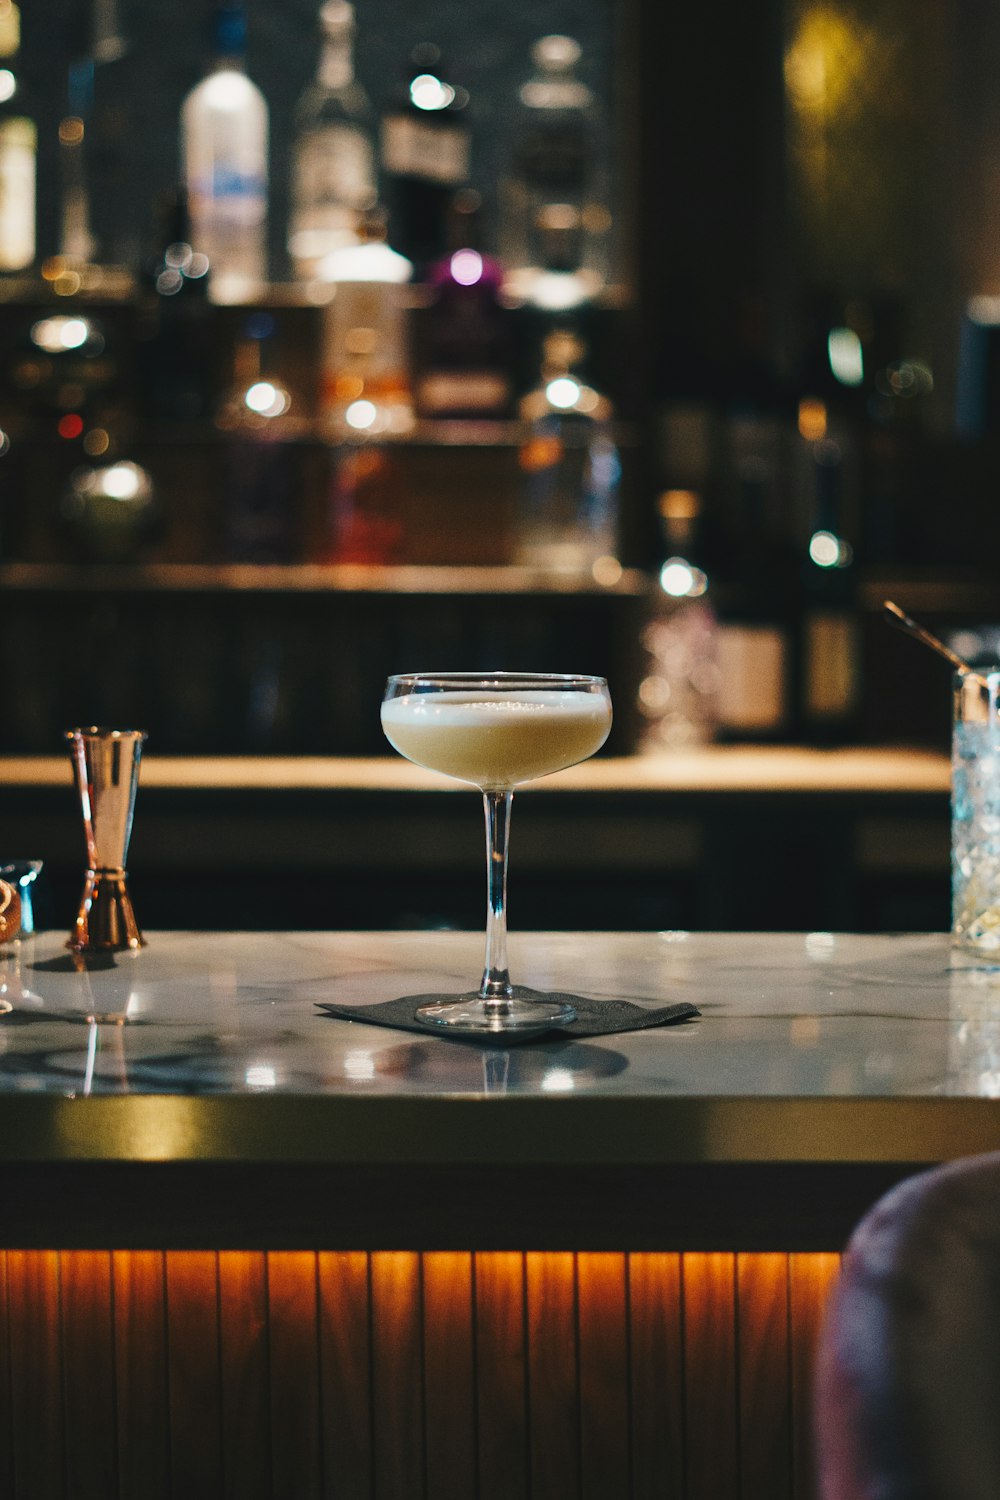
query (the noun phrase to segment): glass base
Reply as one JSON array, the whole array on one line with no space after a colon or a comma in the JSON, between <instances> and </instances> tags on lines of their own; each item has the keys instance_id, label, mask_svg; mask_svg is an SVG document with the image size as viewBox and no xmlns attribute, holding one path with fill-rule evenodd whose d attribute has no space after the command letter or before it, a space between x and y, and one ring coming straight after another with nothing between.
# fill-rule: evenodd
<instances>
[{"instance_id":1,"label":"glass base","mask_svg":"<svg viewBox=\"0 0 1000 1500\"><path fill-rule=\"evenodd\" d=\"M457 1032L504 1035L514 1033L522 1037L532 1032L541 1032L568 1025L576 1019L576 1011L572 1005L543 995L529 998L515 993L499 1005L474 994L441 998L420 1006L415 1013L415 1018L430 1029L451 1029Z\"/></svg>"}]
</instances>

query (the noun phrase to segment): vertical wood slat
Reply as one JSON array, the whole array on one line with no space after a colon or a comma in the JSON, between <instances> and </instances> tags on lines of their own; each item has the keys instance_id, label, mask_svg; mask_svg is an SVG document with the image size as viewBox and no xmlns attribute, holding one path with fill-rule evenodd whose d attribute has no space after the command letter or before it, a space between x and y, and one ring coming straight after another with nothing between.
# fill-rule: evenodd
<instances>
[{"instance_id":1,"label":"vertical wood slat","mask_svg":"<svg viewBox=\"0 0 1000 1500\"><path fill-rule=\"evenodd\" d=\"M738 1361L742 1500L792 1500L791 1403L789 1364L788 1255L779 1253L737 1255Z\"/></svg>"},{"instance_id":2,"label":"vertical wood slat","mask_svg":"<svg viewBox=\"0 0 1000 1500\"><path fill-rule=\"evenodd\" d=\"M323 1455L325 1487L331 1496L359 1497L365 1500L373 1490L369 1257L366 1252L321 1252L318 1257L319 1313Z\"/></svg>"},{"instance_id":3,"label":"vertical wood slat","mask_svg":"<svg viewBox=\"0 0 1000 1500\"><path fill-rule=\"evenodd\" d=\"M316 1263L315 1252L270 1251L267 1256L271 1378L272 1480L274 1500L319 1500L322 1489Z\"/></svg>"},{"instance_id":4,"label":"vertical wood slat","mask_svg":"<svg viewBox=\"0 0 1000 1500\"><path fill-rule=\"evenodd\" d=\"M579 1420L575 1277L575 1256L565 1252L530 1252L525 1256L526 1282L530 1493L533 1500L575 1500L579 1493Z\"/></svg>"},{"instance_id":5,"label":"vertical wood slat","mask_svg":"<svg viewBox=\"0 0 1000 1500\"><path fill-rule=\"evenodd\" d=\"M682 1300L684 1323L684 1351L686 1474L687 1492L692 1496L735 1496L739 1494L739 1447L735 1309L735 1256L730 1253L684 1253L682 1261Z\"/></svg>"},{"instance_id":6,"label":"vertical wood slat","mask_svg":"<svg viewBox=\"0 0 1000 1500\"><path fill-rule=\"evenodd\" d=\"M682 1500L684 1493L684 1435L681 1285L681 1256L675 1252L632 1252L628 1258L630 1345L632 1470L634 1500Z\"/></svg>"},{"instance_id":7,"label":"vertical wood slat","mask_svg":"<svg viewBox=\"0 0 1000 1500\"><path fill-rule=\"evenodd\" d=\"M420 1259L417 1252L382 1251L371 1254L372 1383L374 1478L374 1500L415 1500L423 1494L422 1477L424 1466Z\"/></svg>"},{"instance_id":8,"label":"vertical wood slat","mask_svg":"<svg viewBox=\"0 0 1000 1500\"><path fill-rule=\"evenodd\" d=\"M64 1495L64 1449L65 1433L62 1396L62 1357L59 1322L59 1260L57 1251L7 1251L11 1378L11 1404L15 1482L14 1494L31 1496L31 1500L57 1500Z\"/></svg>"},{"instance_id":9,"label":"vertical wood slat","mask_svg":"<svg viewBox=\"0 0 1000 1500\"><path fill-rule=\"evenodd\" d=\"M67 1491L72 1495L118 1495L118 1479L111 1257L108 1251L78 1251L60 1254L60 1317L62 1348Z\"/></svg>"},{"instance_id":10,"label":"vertical wood slat","mask_svg":"<svg viewBox=\"0 0 1000 1500\"><path fill-rule=\"evenodd\" d=\"M0 1495L15 1495L11 1389L10 1326L8 1304L8 1252L0 1250Z\"/></svg>"},{"instance_id":11,"label":"vertical wood slat","mask_svg":"<svg viewBox=\"0 0 1000 1500\"><path fill-rule=\"evenodd\" d=\"M225 1494L233 1500L266 1500L271 1494L271 1427L268 1334L267 1276L265 1252L219 1251L218 1264L220 1357L222 1370L221 1413Z\"/></svg>"},{"instance_id":12,"label":"vertical wood slat","mask_svg":"<svg viewBox=\"0 0 1000 1500\"><path fill-rule=\"evenodd\" d=\"M580 1466L580 1494L583 1500L604 1500L610 1496L627 1496L631 1493L628 1372L629 1358L626 1299L626 1258L624 1254L579 1252L577 1256L581 1459Z\"/></svg>"},{"instance_id":13,"label":"vertical wood slat","mask_svg":"<svg viewBox=\"0 0 1000 1500\"><path fill-rule=\"evenodd\" d=\"M120 1500L167 1500L170 1490L166 1332L165 1272L163 1251L116 1251L112 1255L119 1485Z\"/></svg>"},{"instance_id":14,"label":"vertical wood slat","mask_svg":"<svg viewBox=\"0 0 1000 1500\"><path fill-rule=\"evenodd\" d=\"M475 1261L476 1388L478 1413L479 1500L507 1500L527 1492L528 1458L527 1449L524 1255L520 1252L476 1252Z\"/></svg>"},{"instance_id":15,"label":"vertical wood slat","mask_svg":"<svg viewBox=\"0 0 1000 1500\"><path fill-rule=\"evenodd\" d=\"M789 1255L789 1300L792 1343L791 1379L793 1490L796 1500L810 1500L813 1493L813 1432L812 1413L814 1361L827 1301L840 1269L841 1256L833 1253L794 1253Z\"/></svg>"},{"instance_id":16,"label":"vertical wood slat","mask_svg":"<svg viewBox=\"0 0 1000 1500\"><path fill-rule=\"evenodd\" d=\"M426 1467L426 1492L435 1500L467 1500L476 1493L476 1420L473 1328L472 1255L465 1252L426 1252L423 1256L423 1325Z\"/></svg>"},{"instance_id":17,"label":"vertical wood slat","mask_svg":"<svg viewBox=\"0 0 1000 1500\"><path fill-rule=\"evenodd\" d=\"M177 1500L216 1500L225 1493L223 1463L217 1262L215 1252L189 1251L167 1251L166 1268L170 1442L172 1491Z\"/></svg>"}]
</instances>

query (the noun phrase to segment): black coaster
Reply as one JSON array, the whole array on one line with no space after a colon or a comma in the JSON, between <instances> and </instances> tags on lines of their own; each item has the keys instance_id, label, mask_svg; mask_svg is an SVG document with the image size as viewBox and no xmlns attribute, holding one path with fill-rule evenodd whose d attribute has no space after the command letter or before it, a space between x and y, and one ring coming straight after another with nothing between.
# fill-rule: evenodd
<instances>
[{"instance_id":1,"label":"black coaster","mask_svg":"<svg viewBox=\"0 0 1000 1500\"><path fill-rule=\"evenodd\" d=\"M518 985L518 994L527 998L536 997L571 1004L578 1013L574 1021L564 1026L545 1026L537 1030L495 1033L425 1025L414 1017L417 1008L425 1004L461 998L456 995L411 995L373 1005L361 1006L342 1005L329 1002L316 1002L319 1009L334 1017L455 1040L472 1041L491 1048L505 1047L539 1039L574 1038L614 1034L668 1025L699 1017L700 1011L688 1001L657 1007L649 1007L618 999L594 1000L559 992L541 992Z\"/></svg>"}]
</instances>

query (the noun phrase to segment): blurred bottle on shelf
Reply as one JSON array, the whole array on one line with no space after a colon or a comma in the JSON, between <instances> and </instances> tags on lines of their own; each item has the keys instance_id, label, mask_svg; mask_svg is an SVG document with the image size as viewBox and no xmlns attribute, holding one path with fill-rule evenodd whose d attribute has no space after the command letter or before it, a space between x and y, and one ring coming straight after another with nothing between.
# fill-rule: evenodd
<instances>
[{"instance_id":1,"label":"blurred bottle on shelf","mask_svg":"<svg viewBox=\"0 0 1000 1500\"><path fill-rule=\"evenodd\" d=\"M274 366L271 344L278 326L271 312L255 311L243 320L234 350L232 383L219 403L216 425L227 437L223 452L224 480L222 556L228 562L289 563L298 560L300 549L300 503L299 464L302 446L297 441L308 428L302 404Z\"/></svg>"},{"instance_id":2,"label":"blurred bottle on shelf","mask_svg":"<svg viewBox=\"0 0 1000 1500\"><path fill-rule=\"evenodd\" d=\"M621 466L613 430L611 402L582 376L586 348L572 328L552 328L544 338L539 384L520 401L520 414L528 429L519 456L524 495L517 561L525 565L592 576L603 585L614 582L622 571L617 560L618 501Z\"/></svg>"},{"instance_id":3,"label":"blurred bottle on shelf","mask_svg":"<svg viewBox=\"0 0 1000 1500\"><path fill-rule=\"evenodd\" d=\"M824 403L814 398L799 403L799 428L804 465L798 471L807 499L809 521L801 565L796 672L797 702L796 737L814 743L846 742L856 737L860 704L860 622L857 611L855 554L848 536L847 500L852 456L848 434L833 435Z\"/></svg>"},{"instance_id":4,"label":"blurred bottle on shelf","mask_svg":"<svg viewBox=\"0 0 1000 1500\"><path fill-rule=\"evenodd\" d=\"M186 190L180 186L158 198L154 213L156 224L153 252L145 264L140 281L143 292L137 322L137 351L140 414L148 420L175 423L202 423L212 418L215 396L215 324L209 301L209 263L206 255L193 249Z\"/></svg>"},{"instance_id":5,"label":"blurred bottle on shelf","mask_svg":"<svg viewBox=\"0 0 1000 1500\"><path fill-rule=\"evenodd\" d=\"M375 207L377 199L373 117L370 102L354 71L353 46L355 27L354 7L345 0L327 0L319 12L322 44L316 76L300 97L295 115L288 250L297 279L311 280L324 256L342 246L357 242L359 216Z\"/></svg>"},{"instance_id":6,"label":"blurred bottle on shelf","mask_svg":"<svg viewBox=\"0 0 1000 1500\"><path fill-rule=\"evenodd\" d=\"M37 127L20 67L20 9L9 0L0 0L0 274L23 272L33 265L36 255L36 185Z\"/></svg>"},{"instance_id":7,"label":"blurred bottle on shelf","mask_svg":"<svg viewBox=\"0 0 1000 1500\"><path fill-rule=\"evenodd\" d=\"M720 529L713 570L713 595L716 614L716 657L718 676L716 704L717 737L728 741L774 742L789 738L794 721L795 560L777 508L782 454L772 449L770 425L751 420L731 422L730 434L736 493L735 514L731 525Z\"/></svg>"},{"instance_id":8,"label":"blurred bottle on shelf","mask_svg":"<svg viewBox=\"0 0 1000 1500\"><path fill-rule=\"evenodd\" d=\"M593 296L607 280L611 220L603 161L605 145L600 111L592 89L576 74L582 51L575 38L551 34L538 40L532 49L533 74L521 87L513 124L508 163L501 182L500 255L507 271L507 286L511 296L554 310L580 305Z\"/></svg>"},{"instance_id":9,"label":"blurred bottle on shelf","mask_svg":"<svg viewBox=\"0 0 1000 1500\"><path fill-rule=\"evenodd\" d=\"M466 188L457 193L450 214L449 253L429 269L426 280L430 290L429 305L415 312L414 390L416 409L421 417L496 420L510 416L513 392L512 351L507 309L500 302L502 272L499 263L484 253L479 225L481 202L478 194Z\"/></svg>"},{"instance_id":10,"label":"blurred bottle on shelf","mask_svg":"<svg viewBox=\"0 0 1000 1500\"><path fill-rule=\"evenodd\" d=\"M381 161L389 219L388 237L392 247L412 262L418 277L446 253L449 208L456 191L468 183L472 134L468 116L469 95L465 89L447 78L439 46L423 42L413 50L402 95L383 115L381 127Z\"/></svg>"},{"instance_id":11,"label":"blurred bottle on shelf","mask_svg":"<svg viewBox=\"0 0 1000 1500\"><path fill-rule=\"evenodd\" d=\"M138 561L150 543L156 540L162 527L163 518L151 475L144 467L128 459L116 459L109 462L89 462L74 469L61 498L59 511L65 550L71 561L93 564L119 564Z\"/></svg>"},{"instance_id":12,"label":"blurred bottle on shelf","mask_svg":"<svg viewBox=\"0 0 1000 1500\"><path fill-rule=\"evenodd\" d=\"M213 301L234 303L257 295L267 279L268 111L264 96L245 73L246 20L243 5L231 0L215 7L213 29L215 60L207 76L190 91L181 110L181 152L184 180L189 196L193 248L209 257Z\"/></svg>"},{"instance_id":13,"label":"blurred bottle on shelf","mask_svg":"<svg viewBox=\"0 0 1000 1500\"><path fill-rule=\"evenodd\" d=\"M320 280L335 284L332 299L323 306L320 361L320 427L326 437L332 440L403 437L412 430L414 419L411 389L405 287L413 275L412 264L386 244L384 219L378 212L364 215L360 226L361 242L329 253L317 268Z\"/></svg>"},{"instance_id":14,"label":"blurred bottle on shelf","mask_svg":"<svg viewBox=\"0 0 1000 1500\"><path fill-rule=\"evenodd\" d=\"M639 685L637 709L642 726L638 747L645 753L685 748L709 741L714 736L719 675L716 661L715 616L709 591L709 576L700 560L699 530L702 497L693 490L670 489L659 497L657 508L660 521L663 559L653 581L648 618L641 633L644 672Z\"/></svg>"}]
</instances>

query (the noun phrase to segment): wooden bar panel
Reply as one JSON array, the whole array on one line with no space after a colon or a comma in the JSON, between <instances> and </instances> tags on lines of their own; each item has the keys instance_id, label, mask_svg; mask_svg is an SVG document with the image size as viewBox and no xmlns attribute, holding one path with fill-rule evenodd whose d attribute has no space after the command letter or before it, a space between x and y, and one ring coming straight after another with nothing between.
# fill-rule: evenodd
<instances>
[{"instance_id":1,"label":"wooden bar panel","mask_svg":"<svg viewBox=\"0 0 1000 1500\"><path fill-rule=\"evenodd\" d=\"M64 1460L65 1432L62 1398L62 1358L59 1311L59 1256L53 1251L7 1251L11 1379L11 1407L16 1495L30 1496L32 1500L56 1500L64 1495Z\"/></svg>"},{"instance_id":2,"label":"wooden bar panel","mask_svg":"<svg viewBox=\"0 0 1000 1500\"><path fill-rule=\"evenodd\" d=\"M414 1500L423 1495L422 1478L418 1488L415 1476L423 1476L424 1466L420 1259L416 1252L373 1252L371 1259L372 1389L375 1500Z\"/></svg>"},{"instance_id":3,"label":"wooden bar panel","mask_svg":"<svg viewBox=\"0 0 1000 1500\"><path fill-rule=\"evenodd\" d=\"M10 1345L10 1324L8 1304L8 1271L7 1260L8 1252L0 1250L0 1495L14 1495L14 1462L12 1416Z\"/></svg>"},{"instance_id":4,"label":"wooden bar panel","mask_svg":"<svg viewBox=\"0 0 1000 1500\"><path fill-rule=\"evenodd\" d=\"M437 1500L467 1500L476 1493L476 1425L472 1271L472 1254L453 1252L430 1252L423 1255L423 1325L427 1494Z\"/></svg>"},{"instance_id":5,"label":"wooden bar panel","mask_svg":"<svg viewBox=\"0 0 1000 1500\"><path fill-rule=\"evenodd\" d=\"M79 1251L60 1254L60 1314L62 1345L66 1460L66 1485L70 1494L116 1495L118 1479L111 1259L109 1251Z\"/></svg>"},{"instance_id":6,"label":"wooden bar panel","mask_svg":"<svg viewBox=\"0 0 1000 1500\"><path fill-rule=\"evenodd\" d=\"M531 1500L575 1500L579 1493L579 1423L575 1267L574 1254L558 1252L531 1252L525 1256L528 1359L528 1429Z\"/></svg>"},{"instance_id":7,"label":"wooden bar panel","mask_svg":"<svg viewBox=\"0 0 1000 1500\"><path fill-rule=\"evenodd\" d=\"M840 1268L840 1254L803 1253L789 1255L789 1300L791 1339L791 1392L793 1492L797 1500L811 1500L813 1493L813 1432L812 1413L814 1360L827 1302Z\"/></svg>"},{"instance_id":8,"label":"wooden bar panel","mask_svg":"<svg viewBox=\"0 0 1000 1500\"><path fill-rule=\"evenodd\" d=\"M170 1493L165 1271L162 1251L115 1251L112 1256L119 1485L121 1500L166 1500Z\"/></svg>"},{"instance_id":9,"label":"wooden bar panel","mask_svg":"<svg viewBox=\"0 0 1000 1500\"><path fill-rule=\"evenodd\" d=\"M476 1386L478 1409L479 1500L509 1500L528 1491L524 1256L519 1252L479 1252L474 1256L476 1348Z\"/></svg>"},{"instance_id":10,"label":"wooden bar panel","mask_svg":"<svg viewBox=\"0 0 1000 1500\"><path fill-rule=\"evenodd\" d=\"M372 1457L371 1364L369 1255L364 1252L321 1252L318 1256L318 1303L323 1461L326 1488L330 1496L369 1497L373 1480Z\"/></svg>"},{"instance_id":11,"label":"wooden bar panel","mask_svg":"<svg viewBox=\"0 0 1000 1500\"><path fill-rule=\"evenodd\" d=\"M633 1500L681 1500L684 1495L684 1428L681 1275L681 1257L678 1253L634 1252L628 1256Z\"/></svg>"},{"instance_id":12,"label":"wooden bar panel","mask_svg":"<svg viewBox=\"0 0 1000 1500\"><path fill-rule=\"evenodd\" d=\"M737 1280L739 1416L742 1500L790 1500L792 1489L791 1432L791 1396L788 1377L789 1361L788 1255L778 1253L737 1255Z\"/></svg>"},{"instance_id":13,"label":"wooden bar panel","mask_svg":"<svg viewBox=\"0 0 1000 1500\"><path fill-rule=\"evenodd\" d=\"M580 1471L582 1500L603 1500L609 1496L627 1496L630 1492L628 1332L626 1302L626 1259L623 1254L582 1252L577 1255L577 1282L579 1338L579 1389L581 1449Z\"/></svg>"},{"instance_id":14,"label":"wooden bar panel","mask_svg":"<svg viewBox=\"0 0 1000 1500\"><path fill-rule=\"evenodd\" d=\"M222 1368L221 1412L225 1494L233 1500L266 1500L271 1494L271 1429L266 1256L263 1252L225 1251L218 1254L220 1356Z\"/></svg>"},{"instance_id":15,"label":"wooden bar panel","mask_svg":"<svg viewBox=\"0 0 1000 1500\"><path fill-rule=\"evenodd\" d=\"M217 1257L214 1252L166 1252L166 1268L171 1486L175 1500L216 1500L224 1492Z\"/></svg>"},{"instance_id":16,"label":"wooden bar panel","mask_svg":"<svg viewBox=\"0 0 1000 1500\"><path fill-rule=\"evenodd\" d=\"M835 1254L528 1252L84 1252L0 1251L0 1493L40 1500L324 1499L367 1500L628 1500L812 1500L812 1367L826 1302L841 1259Z\"/></svg>"},{"instance_id":17,"label":"wooden bar panel","mask_svg":"<svg viewBox=\"0 0 1000 1500\"><path fill-rule=\"evenodd\" d=\"M316 1255L311 1252L272 1251L267 1255L271 1378L271 1416L273 1467L272 1493L276 1500L318 1500L322 1492L317 1305Z\"/></svg>"},{"instance_id":18,"label":"wooden bar panel","mask_svg":"<svg viewBox=\"0 0 1000 1500\"><path fill-rule=\"evenodd\" d=\"M735 1255L727 1253L684 1253L682 1260L682 1299L684 1322L684 1353L686 1472L687 1494L691 1496L737 1496L739 1492L739 1441L736 1360Z\"/></svg>"}]
</instances>

